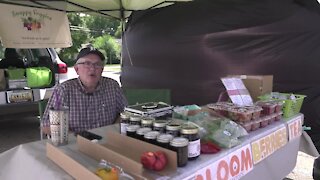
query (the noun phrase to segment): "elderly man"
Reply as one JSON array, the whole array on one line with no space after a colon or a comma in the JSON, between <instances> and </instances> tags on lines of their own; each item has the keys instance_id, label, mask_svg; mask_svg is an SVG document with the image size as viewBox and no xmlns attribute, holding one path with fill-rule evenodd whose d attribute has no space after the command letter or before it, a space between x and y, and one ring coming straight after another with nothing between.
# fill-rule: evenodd
<instances>
[{"instance_id":1,"label":"elderly man","mask_svg":"<svg viewBox=\"0 0 320 180\"><path fill-rule=\"evenodd\" d=\"M93 48L87 48L81 49L76 59L76 63L74 67L75 70L79 76L77 79L72 79L56 86L44 113L42 121L42 129L45 134L50 134L49 109L54 108L60 108L57 106L67 106L69 109L69 130L77 133L86 130L108 125L114 123L119 117L120 112L122 112L127 104L127 102L117 81L106 77L101 77L103 70L105 57L101 52Z\"/></svg>"}]
</instances>

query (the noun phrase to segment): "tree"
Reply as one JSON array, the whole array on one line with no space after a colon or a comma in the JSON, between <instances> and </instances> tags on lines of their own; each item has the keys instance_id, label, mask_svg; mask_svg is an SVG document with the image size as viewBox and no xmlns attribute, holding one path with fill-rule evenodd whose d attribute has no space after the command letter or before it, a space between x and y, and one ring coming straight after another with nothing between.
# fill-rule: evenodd
<instances>
[{"instance_id":1,"label":"tree","mask_svg":"<svg viewBox=\"0 0 320 180\"><path fill-rule=\"evenodd\" d=\"M71 35L73 43L72 47L61 49L58 53L60 58L69 66L73 66L75 62L74 59L80 48L81 49L84 44L92 43L94 47L103 50L107 54L107 58L109 63L120 63L120 47L113 37L116 33L119 37L119 27L121 31L120 21L113 18L91 15L87 15L80 13L68 13L68 18L70 23L71 31Z\"/></svg>"},{"instance_id":2,"label":"tree","mask_svg":"<svg viewBox=\"0 0 320 180\"><path fill-rule=\"evenodd\" d=\"M89 16L85 16L85 24L87 28L91 30L90 33L91 37L95 38L98 37L108 34L112 36L114 36L118 29L120 25L120 21L113 18L104 17L100 16L88 15Z\"/></svg>"},{"instance_id":3,"label":"tree","mask_svg":"<svg viewBox=\"0 0 320 180\"><path fill-rule=\"evenodd\" d=\"M72 46L68 48L64 48L59 51L59 57L69 66L73 66L75 62L74 60L75 58L76 53L77 54L79 49L81 48L82 44L86 43L86 42L90 41L89 36L89 35L87 32L79 30L72 30L71 33L72 40L73 44ZM79 13L68 13L68 15L67 15L69 20L70 26L79 25L81 26L85 24L84 20L81 17Z\"/></svg>"},{"instance_id":4,"label":"tree","mask_svg":"<svg viewBox=\"0 0 320 180\"><path fill-rule=\"evenodd\" d=\"M93 44L94 47L104 51L106 55L106 59L107 59L106 63L111 64L116 64L120 63L120 52L121 50L120 45L112 36L108 35L103 35L105 36L98 37L94 39Z\"/></svg>"}]
</instances>

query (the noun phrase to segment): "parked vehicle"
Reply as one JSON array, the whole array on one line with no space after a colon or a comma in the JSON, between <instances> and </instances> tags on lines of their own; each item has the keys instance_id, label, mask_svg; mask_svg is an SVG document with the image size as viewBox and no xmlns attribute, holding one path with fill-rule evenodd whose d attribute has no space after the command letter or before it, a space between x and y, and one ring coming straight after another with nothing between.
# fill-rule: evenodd
<instances>
[{"instance_id":1,"label":"parked vehicle","mask_svg":"<svg viewBox=\"0 0 320 180\"><path fill-rule=\"evenodd\" d=\"M6 82L5 88L0 89L0 116L5 115L27 113L34 115L38 113L38 101L44 98L45 93L48 91L52 91L54 85L61 82L65 81L68 77L67 73L68 69L67 65L62 61L61 61L56 52L53 48L31 49L27 49L5 48L0 45L0 70L4 69L5 84ZM45 85L37 87L37 85L30 86L30 79L35 83L41 82L41 79L37 79L37 77L27 77L28 71L31 69L40 69L42 68L51 73L51 78L45 80L49 82Z\"/></svg>"}]
</instances>

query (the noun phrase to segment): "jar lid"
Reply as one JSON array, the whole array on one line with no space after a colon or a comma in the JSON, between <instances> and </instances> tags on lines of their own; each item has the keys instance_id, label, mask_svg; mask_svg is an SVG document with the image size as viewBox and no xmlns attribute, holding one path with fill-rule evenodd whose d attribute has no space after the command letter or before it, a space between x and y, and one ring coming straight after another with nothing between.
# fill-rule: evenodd
<instances>
[{"instance_id":1,"label":"jar lid","mask_svg":"<svg viewBox=\"0 0 320 180\"><path fill-rule=\"evenodd\" d=\"M167 120L156 120L153 122L153 126L156 127L165 127L167 124Z\"/></svg>"},{"instance_id":2,"label":"jar lid","mask_svg":"<svg viewBox=\"0 0 320 180\"><path fill-rule=\"evenodd\" d=\"M157 137L160 133L157 131L149 131L151 132L146 132L148 133L144 134L144 138L147 139L156 139Z\"/></svg>"},{"instance_id":3,"label":"jar lid","mask_svg":"<svg viewBox=\"0 0 320 180\"><path fill-rule=\"evenodd\" d=\"M123 119L129 119L130 118L130 114L127 112L124 112L120 113L120 118Z\"/></svg>"},{"instance_id":4,"label":"jar lid","mask_svg":"<svg viewBox=\"0 0 320 180\"><path fill-rule=\"evenodd\" d=\"M188 140L188 139L181 137L176 137L174 138L170 141L170 145L174 147L183 147L188 146L189 141Z\"/></svg>"},{"instance_id":5,"label":"jar lid","mask_svg":"<svg viewBox=\"0 0 320 180\"><path fill-rule=\"evenodd\" d=\"M130 125L126 127L126 130L130 132L134 132L139 128L141 127L138 125Z\"/></svg>"},{"instance_id":6,"label":"jar lid","mask_svg":"<svg viewBox=\"0 0 320 180\"><path fill-rule=\"evenodd\" d=\"M146 133L151 131L151 128L145 127L143 128L141 128L137 129L136 133L139 135L144 135Z\"/></svg>"},{"instance_id":7,"label":"jar lid","mask_svg":"<svg viewBox=\"0 0 320 180\"><path fill-rule=\"evenodd\" d=\"M144 124L152 124L155 119L156 118L148 117L142 117L141 119L141 123Z\"/></svg>"},{"instance_id":8,"label":"jar lid","mask_svg":"<svg viewBox=\"0 0 320 180\"><path fill-rule=\"evenodd\" d=\"M180 133L183 134L197 134L199 131L198 127L195 127L197 126L186 124L188 125L183 125L181 128Z\"/></svg>"},{"instance_id":9,"label":"jar lid","mask_svg":"<svg viewBox=\"0 0 320 180\"><path fill-rule=\"evenodd\" d=\"M181 126L181 124L175 123L171 123L166 125L166 129L169 130L173 131L180 130Z\"/></svg>"},{"instance_id":10,"label":"jar lid","mask_svg":"<svg viewBox=\"0 0 320 180\"><path fill-rule=\"evenodd\" d=\"M157 141L163 143L168 143L174 138L173 135L169 134L161 134L157 137Z\"/></svg>"},{"instance_id":11,"label":"jar lid","mask_svg":"<svg viewBox=\"0 0 320 180\"><path fill-rule=\"evenodd\" d=\"M134 115L130 116L130 121L141 121L141 116L137 115Z\"/></svg>"}]
</instances>

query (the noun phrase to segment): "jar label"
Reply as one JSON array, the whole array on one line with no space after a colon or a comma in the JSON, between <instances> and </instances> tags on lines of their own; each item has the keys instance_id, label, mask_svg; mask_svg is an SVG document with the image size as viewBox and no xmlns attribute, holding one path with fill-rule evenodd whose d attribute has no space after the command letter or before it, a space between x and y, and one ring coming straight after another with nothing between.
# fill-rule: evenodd
<instances>
[{"instance_id":1,"label":"jar label","mask_svg":"<svg viewBox=\"0 0 320 180\"><path fill-rule=\"evenodd\" d=\"M188 158L196 157L200 155L200 139L199 139L195 141L189 141L188 148Z\"/></svg>"},{"instance_id":2,"label":"jar label","mask_svg":"<svg viewBox=\"0 0 320 180\"><path fill-rule=\"evenodd\" d=\"M126 135L126 129L128 125L127 123L120 123L120 133Z\"/></svg>"}]
</instances>

